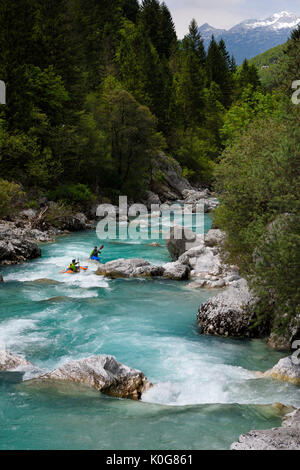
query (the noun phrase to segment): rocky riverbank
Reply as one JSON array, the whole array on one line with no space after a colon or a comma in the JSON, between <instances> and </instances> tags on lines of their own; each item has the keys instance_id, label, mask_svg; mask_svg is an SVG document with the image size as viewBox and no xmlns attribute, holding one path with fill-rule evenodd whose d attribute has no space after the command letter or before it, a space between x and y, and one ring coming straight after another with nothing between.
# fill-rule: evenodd
<instances>
[{"instance_id":1,"label":"rocky riverbank","mask_svg":"<svg viewBox=\"0 0 300 470\"><path fill-rule=\"evenodd\" d=\"M39 212L31 210L23 211L12 221L6 220L0 220L0 265L8 265L21 263L41 256L41 252L40 243L50 242L54 242L56 237L62 235L69 233L72 231L86 230L92 227L84 214L77 213L61 221L60 228L43 224L41 215L43 211ZM36 228L37 226L43 228Z\"/></svg>"},{"instance_id":2,"label":"rocky riverbank","mask_svg":"<svg viewBox=\"0 0 300 470\"><path fill-rule=\"evenodd\" d=\"M232 444L231 446L231 450L300 450L300 409L298 409L288 414L283 419L282 426L268 430L256 430L240 436L239 441Z\"/></svg>"}]
</instances>

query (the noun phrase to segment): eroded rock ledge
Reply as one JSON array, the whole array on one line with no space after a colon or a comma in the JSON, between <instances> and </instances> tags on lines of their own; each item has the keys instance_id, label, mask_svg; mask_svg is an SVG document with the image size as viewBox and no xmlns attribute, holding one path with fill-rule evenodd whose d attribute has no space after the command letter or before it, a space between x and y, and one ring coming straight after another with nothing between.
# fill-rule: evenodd
<instances>
[{"instance_id":1,"label":"eroded rock ledge","mask_svg":"<svg viewBox=\"0 0 300 470\"><path fill-rule=\"evenodd\" d=\"M32 364L24 358L18 355L10 353L11 352L0 350L0 371L8 371L23 367L31 366Z\"/></svg>"},{"instance_id":2,"label":"eroded rock ledge","mask_svg":"<svg viewBox=\"0 0 300 470\"><path fill-rule=\"evenodd\" d=\"M231 450L300 450L300 409L298 409L284 417L283 422L281 427L268 430L250 431L250 432L239 437L239 441L232 444L231 446Z\"/></svg>"},{"instance_id":3,"label":"eroded rock ledge","mask_svg":"<svg viewBox=\"0 0 300 470\"><path fill-rule=\"evenodd\" d=\"M51 372L40 375L33 379L23 381L30 385L35 386L47 382L71 382L86 385L94 388L104 394L114 397L136 400L140 399L143 393L147 391L152 385L141 371L129 367L118 362L113 356L105 355L93 356L86 359L70 362ZM0 351L0 371L27 370L29 366L35 367L24 358L5 351Z\"/></svg>"},{"instance_id":4,"label":"eroded rock ledge","mask_svg":"<svg viewBox=\"0 0 300 470\"><path fill-rule=\"evenodd\" d=\"M229 288L223 292L213 297L199 307L197 319L203 334L231 337L249 337L254 335L254 331L249 328L251 317L251 308L255 302L255 299L249 290L246 280L242 279L233 282Z\"/></svg>"}]
</instances>

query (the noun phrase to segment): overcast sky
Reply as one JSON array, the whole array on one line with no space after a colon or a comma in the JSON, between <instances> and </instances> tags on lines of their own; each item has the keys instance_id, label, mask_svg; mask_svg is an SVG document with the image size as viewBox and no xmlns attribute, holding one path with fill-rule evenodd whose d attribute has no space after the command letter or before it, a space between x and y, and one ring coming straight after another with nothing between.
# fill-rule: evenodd
<instances>
[{"instance_id":1,"label":"overcast sky","mask_svg":"<svg viewBox=\"0 0 300 470\"><path fill-rule=\"evenodd\" d=\"M204 23L208 23L212 26L219 28L223 28L227 29L244 20L249 19L260 19L265 18L275 13L282 11L287 11L300 14L300 0L164 0L171 12L176 25L178 35L181 39L186 33L191 19L195 18L200 26Z\"/></svg>"}]
</instances>

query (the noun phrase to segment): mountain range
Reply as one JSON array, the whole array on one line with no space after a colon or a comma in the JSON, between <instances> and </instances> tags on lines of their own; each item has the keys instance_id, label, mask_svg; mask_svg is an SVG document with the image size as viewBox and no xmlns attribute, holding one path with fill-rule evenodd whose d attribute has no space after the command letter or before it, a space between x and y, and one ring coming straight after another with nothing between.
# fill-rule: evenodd
<instances>
[{"instance_id":1,"label":"mountain range","mask_svg":"<svg viewBox=\"0 0 300 470\"><path fill-rule=\"evenodd\" d=\"M213 34L216 40L223 38L226 43L227 48L230 54L233 54L238 64L242 63L245 58L249 59L274 47L285 42L288 38L292 30L295 29L300 22L300 15L283 11L279 13L276 13L270 17L263 20L258 20L254 19L246 20L236 25L228 30L215 28L206 23L202 25L199 30L207 48Z\"/></svg>"}]
</instances>

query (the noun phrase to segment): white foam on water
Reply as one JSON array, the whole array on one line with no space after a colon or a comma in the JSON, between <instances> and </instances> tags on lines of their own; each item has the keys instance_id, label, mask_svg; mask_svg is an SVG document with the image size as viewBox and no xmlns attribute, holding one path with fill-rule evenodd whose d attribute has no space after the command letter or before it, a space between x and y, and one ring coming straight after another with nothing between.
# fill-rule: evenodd
<instances>
[{"instance_id":1,"label":"white foam on water","mask_svg":"<svg viewBox=\"0 0 300 470\"><path fill-rule=\"evenodd\" d=\"M27 347L33 343L41 343L49 342L49 339L43 335L41 330L37 331L37 321L31 318L28 319L22 318L16 319L7 320L1 323L0 334L0 345L11 351L17 352L22 351Z\"/></svg>"},{"instance_id":2,"label":"white foam on water","mask_svg":"<svg viewBox=\"0 0 300 470\"><path fill-rule=\"evenodd\" d=\"M64 295L66 295L68 297L77 299L90 298L97 298L98 296L98 292L90 290L78 289L75 290L75 289L68 288L64 290Z\"/></svg>"}]
</instances>

